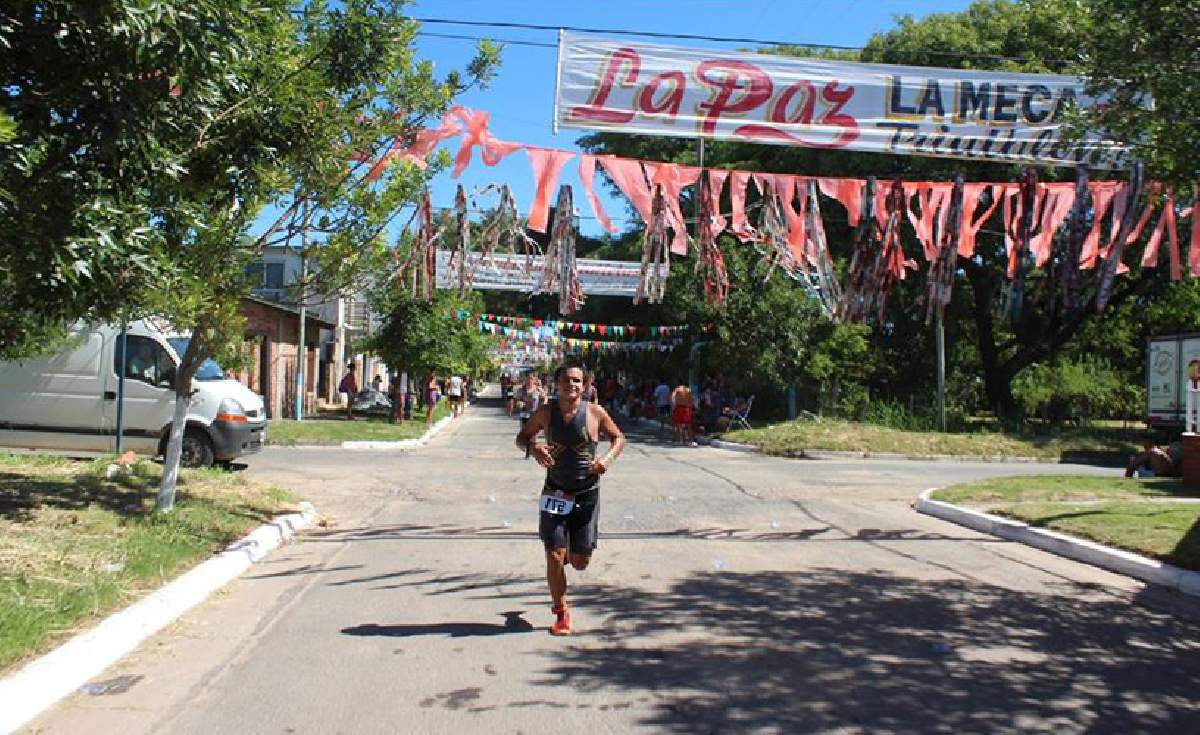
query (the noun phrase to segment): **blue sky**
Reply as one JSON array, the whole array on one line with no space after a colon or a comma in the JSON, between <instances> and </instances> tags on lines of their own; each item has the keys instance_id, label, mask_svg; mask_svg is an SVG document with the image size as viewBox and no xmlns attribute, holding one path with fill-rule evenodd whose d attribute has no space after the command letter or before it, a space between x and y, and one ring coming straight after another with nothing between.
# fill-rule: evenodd
<instances>
[{"instance_id":1,"label":"blue sky","mask_svg":"<svg viewBox=\"0 0 1200 735\"><path fill-rule=\"evenodd\" d=\"M893 27L895 15L907 13L920 18L931 13L963 10L970 0L679 0L671 3L644 0L601 0L594 2L471 0L419 0L409 7L413 17L608 28L852 46L862 45L872 33ZM581 131L562 129L556 137L551 131L556 59L555 49L509 44L503 51L501 68L488 88L464 93L458 103L491 113L491 130L499 139L573 150ZM524 215L533 195L532 177L526 154L517 151L495 168L483 166L476 153L471 167L456 181L447 172L437 177L432 188L434 206L452 205L455 186L460 180L468 189L493 183L508 183ZM418 40L419 55L434 62L440 73L465 66L473 54L472 42L422 35ZM437 24L424 26L426 32L478 36L553 44L557 40L553 31L469 27ZM560 182L574 185L582 219L581 228L590 235L600 231L578 189L575 158L565 168ZM596 187L610 217L621 227L628 207ZM635 39L639 41L705 48L736 48L740 45L706 41ZM447 144L456 150L456 139Z\"/></svg>"},{"instance_id":2,"label":"blue sky","mask_svg":"<svg viewBox=\"0 0 1200 735\"><path fill-rule=\"evenodd\" d=\"M590 3L541 0L418 0L409 6L411 16L421 18L619 29L860 47L873 33L893 27L896 15L909 14L917 17L966 9L971 0L676 0L671 2L644 0L598 0ZM416 43L419 56L433 62L439 74L464 68L473 56L474 42L431 35L487 36L499 42L518 41L548 44L552 47L534 47L510 43L503 48L501 67L487 89L467 91L457 103L490 113L492 134L503 140L554 148L575 149L575 142L584 132L562 129L557 136L551 132L556 66L556 32L515 29L428 24ZM527 214L534 190L528 159L522 151L510 155L495 167L483 166L476 150L472 164L457 181L446 172L438 176L431 186L433 206L452 206L456 184L462 182L469 192L493 183L508 183L522 214ZM593 236L601 233L577 184L577 158L565 166L560 182L574 186L582 231ZM609 217L619 226L625 227L629 209L621 196L610 194L597 176L597 192ZM622 37L637 41L698 48L727 49L745 48L749 45L704 41ZM443 146L457 151L458 140L453 138Z\"/></svg>"}]
</instances>

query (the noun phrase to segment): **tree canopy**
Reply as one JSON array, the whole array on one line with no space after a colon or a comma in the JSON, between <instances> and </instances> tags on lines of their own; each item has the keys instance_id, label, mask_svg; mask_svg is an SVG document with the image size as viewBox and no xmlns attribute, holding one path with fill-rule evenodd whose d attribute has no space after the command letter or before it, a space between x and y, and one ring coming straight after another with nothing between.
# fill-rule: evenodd
<instances>
[{"instance_id":1,"label":"tree canopy","mask_svg":"<svg viewBox=\"0 0 1200 735\"><path fill-rule=\"evenodd\" d=\"M1103 110L1107 129L1169 158L1150 164L1152 172L1194 180L1174 141L1187 140L1196 154L1195 118L1174 105L1196 93L1197 23L1184 23L1198 3L1158 3L1108 2L980 0L961 12L899 17L893 29L874 35L856 57L866 62L1091 75L1099 90L1120 80L1121 43L1133 38L1132 48L1147 44L1165 67L1155 72L1152 59L1134 68L1142 89L1158 88L1170 101L1149 110L1136 104L1113 104ZM1148 306L1158 303L1192 303L1199 290L1194 279L1171 283L1165 273L1135 265L1119 278L1106 312L1098 316L1090 311L1063 308L1056 261L1028 273L1020 311L1002 309L1008 287L1006 250L999 210L981 231L975 258L959 260L952 301L946 316L948 371L952 397L970 410L989 409L1011 416L1021 411L1012 391L1013 379L1027 368L1096 347L1107 336L1125 335L1134 344L1122 346L1116 363L1126 381L1140 384L1140 337L1183 322L1199 327L1197 312L1179 312L1165 322L1150 321ZM909 180L949 180L960 172L970 181L1014 181L1021 170L1014 165L720 142L708 142L704 156L708 166L823 176L901 176ZM869 383L874 391L901 400L917 395L928 405L935 374L931 336L921 306L926 274L912 274L900 284L883 319L872 325ZM697 164L694 141L600 133L582 139L587 150L630 157ZM825 219L831 250L844 268L852 237L840 206L832 205ZM1044 168L1036 172L1042 181L1074 178L1072 169ZM902 247L921 262L914 234L906 222L902 232ZM1160 32L1152 8L1169 5L1160 16L1181 22ZM783 47L768 51L809 56L813 50ZM1137 30L1113 29L1119 17ZM732 248L744 247L723 239L727 261ZM1094 271L1083 275L1094 295ZM766 302L767 294L756 292L751 295ZM1121 82L1129 99L1130 82ZM1086 118L1079 124L1098 124Z\"/></svg>"}]
</instances>

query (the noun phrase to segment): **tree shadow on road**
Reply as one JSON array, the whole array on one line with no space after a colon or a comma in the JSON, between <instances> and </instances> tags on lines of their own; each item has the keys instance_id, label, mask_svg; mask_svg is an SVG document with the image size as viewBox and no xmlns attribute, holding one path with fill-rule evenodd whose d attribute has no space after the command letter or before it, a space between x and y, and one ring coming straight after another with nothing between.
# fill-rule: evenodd
<instances>
[{"instance_id":1,"label":"tree shadow on road","mask_svg":"<svg viewBox=\"0 0 1200 735\"><path fill-rule=\"evenodd\" d=\"M1168 616L1087 587L1069 584L1062 594L1020 592L975 581L910 579L879 573L815 570L811 572L701 573L682 579L664 593L585 583L576 589L576 603L599 621L586 644L554 650L542 683L585 691L622 689L657 694L656 704L642 724L677 732L728 732L754 730L804 732L840 726L893 731L947 732L1009 730L1197 731L1200 715L1194 684L1200 680L1196 618Z\"/></svg>"},{"instance_id":2,"label":"tree shadow on road","mask_svg":"<svg viewBox=\"0 0 1200 735\"><path fill-rule=\"evenodd\" d=\"M340 631L345 635L358 636L406 637L442 635L452 638L490 636L526 633L534 631L533 625L522 618L526 611L507 611L499 614L505 618L505 622L500 624L469 622L420 624L394 624L390 625L364 624L344 628Z\"/></svg>"}]
</instances>

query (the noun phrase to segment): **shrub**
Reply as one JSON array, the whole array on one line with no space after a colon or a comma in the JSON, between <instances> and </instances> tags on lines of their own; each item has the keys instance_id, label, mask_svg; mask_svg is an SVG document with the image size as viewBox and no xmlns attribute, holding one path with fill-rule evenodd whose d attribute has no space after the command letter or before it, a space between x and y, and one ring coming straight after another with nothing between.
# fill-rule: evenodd
<instances>
[{"instance_id":1,"label":"shrub","mask_svg":"<svg viewBox=\"0 0 1200 735\"><path fill-rule=\"evenodd\" d=\"M1136 408L1138 390L1130 386L1105 359L1088 356L1035 365L1021 371L1013 381L1013 394L1028 417L1037 416L1053 426L1068 422L1083 424L1098 418L1129 416Z\"/></svg>"}]
</instances>

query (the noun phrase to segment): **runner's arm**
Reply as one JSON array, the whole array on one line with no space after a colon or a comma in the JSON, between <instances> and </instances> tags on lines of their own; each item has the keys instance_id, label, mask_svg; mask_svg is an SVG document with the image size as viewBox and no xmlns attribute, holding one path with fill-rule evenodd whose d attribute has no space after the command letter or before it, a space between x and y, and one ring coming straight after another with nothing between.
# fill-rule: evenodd
<instances>
[{"instance_id":1,"label":"runner's arm","mask_svg":"<svg viewBox=\"0 0 1200 735\"><path fill-rule=\"evenodd\" d=\"M626 439L622 431L606 410L591 403L597 413L598 421L598 433L602 432L609 437L610 445L609 451L602 457L596 459L592 465L593 473L598 474L604 474L612 463L622 452L626 443Z\"/></svg>"},{"instance_id":2,"label":"runner's arm","mask_svg":"<svg viewBox=\"0 0 1200 735\"><path fill-rule=\"evenodd\" d=\"M548 426L548 421L549 415L548 406L544 405L535 411L522 427L516 438L516 444L518 448L525 449L530 448L537 434Z\"/></svg>"}]
</instances>

